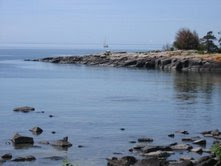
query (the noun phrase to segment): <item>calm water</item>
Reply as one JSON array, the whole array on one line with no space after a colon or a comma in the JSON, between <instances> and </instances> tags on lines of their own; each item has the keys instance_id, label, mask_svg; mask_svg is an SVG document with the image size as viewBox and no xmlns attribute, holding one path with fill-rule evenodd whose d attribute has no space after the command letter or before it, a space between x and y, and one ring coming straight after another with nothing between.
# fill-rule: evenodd
<instances>
[{"instance_id":1,"label":"calm water","mask_svg":"<svg viewBox=\"0 0 221 166\"><path fill-rule=\"evenodd\" d=\"M143 136L148 136L154 138L156 144L165 144L173 142L180 139L179 136L174 139L168 138L167 135L177 130L182 129L188 130L193 136L198 135L200 131L208 129L221 128L221 74L210 74L165 72L150 70L141 70L121 68L97 67L91 67L80 65L64 65L36 62L25 62L23 59L58 55L85 54L97 52L97 50L5 50L0 50L0 155L10 151L15 156L34 155L38 159L31 165L61 165L63 161L53 161L42 158L53 156L62 156L79 166L101 166L106 164L105 158L113 156L113 152L119 152L125 154L129 154L128 149L134 146L128 142ZM45 130L40 136L34 136L37 147L17 149L11 145L5 144L12 137L15 132L30 136L33 135L27 130L35 126L39 126ZM74 146L67 150L61 149L56 149L50 146L37 144L41 140L54 140L62 138L67 135ZM35 113L24 114L11 111L15 106L29 105L35 107L37 111L45 111L45 114ZM55 118L48 118L49 114L53 114ZM84 145L84 148L78 148L78 145ZM51 134L51 131L56 131L56 134ZM120 128L125 128L125 131L121 131ZM10 165L13 163L7 163L4 165Z\"/></svg>"}]
</instances>

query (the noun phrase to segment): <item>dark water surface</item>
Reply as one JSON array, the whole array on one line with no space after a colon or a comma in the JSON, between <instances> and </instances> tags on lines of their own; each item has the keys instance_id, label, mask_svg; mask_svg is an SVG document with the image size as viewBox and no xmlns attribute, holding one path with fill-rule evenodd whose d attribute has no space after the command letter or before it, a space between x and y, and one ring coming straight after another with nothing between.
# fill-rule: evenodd
<instances>
[{"instance_id":1,"label":"dark water surface","mask_svg":"<svg viewBox=\"0 0 221 166\"><path fill-rule=\"evenodd\" d=\"M105 158L113 156L113 152L119 152L125 154L129 154L128 149L134 146L128 142L143 136L153 137L156 144L165 144L173 142L180 139L179 136L174 139L168 138L167 135L177 130L183 129L187 130L194 136L198 135L203 130L210 129L221 128L221 74L163 72L154 70L142 70L122 68L100 67L92 67L80 65L66 65L35 62L25 62L23 59L58 55L85 54L97 52L97 50L10 50L0 50L0 155L9 152L16 156L33 155L37 158L36 162L15 164L22 165L62 165L62 161L53 161L42 158L53 156L62 156L77 165L82 166L101 166L106 164ZM38 147L30 147L18 149L10 144L4 144L17 132L25 135L32 136L32 134L27 130L35 126L39 126L45 130L40 136L33 136ZM66 149L59 149L46 145L37 144L39 140L56 140L65 136L69 136L70 142L73 143L73 147ZM35 113L24 114L12 112L13 107L27 105L35 107L37 111L45 111L45 114ZM49 118L50 113L54 115L54 118ZM78 148L78 145L84 145L84 148ZM56 131L56 134L51 134L51 131ZM121 131L120 128L125 128L125 131ZM4 165L13 165L9 162Z\"/></svg>"}]
</instances>

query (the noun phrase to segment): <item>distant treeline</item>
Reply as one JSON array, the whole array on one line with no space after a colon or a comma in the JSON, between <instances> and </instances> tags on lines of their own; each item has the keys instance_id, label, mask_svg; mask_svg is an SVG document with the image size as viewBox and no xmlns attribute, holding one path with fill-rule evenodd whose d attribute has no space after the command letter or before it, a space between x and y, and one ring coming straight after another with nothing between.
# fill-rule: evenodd
<instances>
[{"instance_id":1,"label":"distant treeline","mask_svg":"<svg viewBox=\"0 0 221 166\"><path fill-rule=\"evenodd\" d=\"M213 33L213 31L209 31L206 35L200 38L197 33L196 31L190 31L192 30L185 28L181 28L176 34L174 43L171 45L168 44L163 47L164 50L171 50L171 51L176 49L183 50L197 50L202 53L221 53L221 33L220 31L217 35L220 37L216 37Z\"/></svg>"}]
</instances>

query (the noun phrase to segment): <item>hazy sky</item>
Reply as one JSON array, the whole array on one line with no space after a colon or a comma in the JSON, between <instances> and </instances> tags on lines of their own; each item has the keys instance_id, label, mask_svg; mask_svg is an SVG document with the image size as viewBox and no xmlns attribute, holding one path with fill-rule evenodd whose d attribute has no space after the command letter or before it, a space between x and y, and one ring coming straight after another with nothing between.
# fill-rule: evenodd
<instances>
[{"instance_id":1,"label":"hazy sky","mask_svg":"<svg viewBox=\"0 0 221 166\"><path fill-rule=\"evenodd\" d=\"M62 45L75 43L82 44L99 44L90 47L102 47L105 37L109 43L120 44L149 44L158 46L163 44L172 42L176 31L182 27L187 27L198 32L200 36L210 30L217 32L221 30L221 0L0 0L0 45L15 44L19 44L42 43Z\"/></svg>"}]
</instances>

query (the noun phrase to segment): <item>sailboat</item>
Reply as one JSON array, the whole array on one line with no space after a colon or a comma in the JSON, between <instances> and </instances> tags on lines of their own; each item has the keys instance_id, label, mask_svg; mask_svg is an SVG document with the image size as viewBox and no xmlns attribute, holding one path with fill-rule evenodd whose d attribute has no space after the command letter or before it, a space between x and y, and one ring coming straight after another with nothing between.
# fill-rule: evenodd
<instances>
[{"instance_id":1,"label":"sailboat","mask_svg":"<svg viewBox=\"0 0 221 166\"><path fill-rule=\"evenodd\" d=\"M103 46L105 50L105 54L104 52L105 55L110 55L111 53L112 52L108 49L109 47L109 46L106 41L105 39Z\"/></svg>"},{"instance_id":2,"label":"sailboat","mask_svg":"<svg viewBox=\"0 0 221 166\"><path fill-rule=\"evenodd\" d=\"M105 49L108 48L109 48L109 46L106 41L105 39L103 46Z\"/></svg>"}]
</instances>

